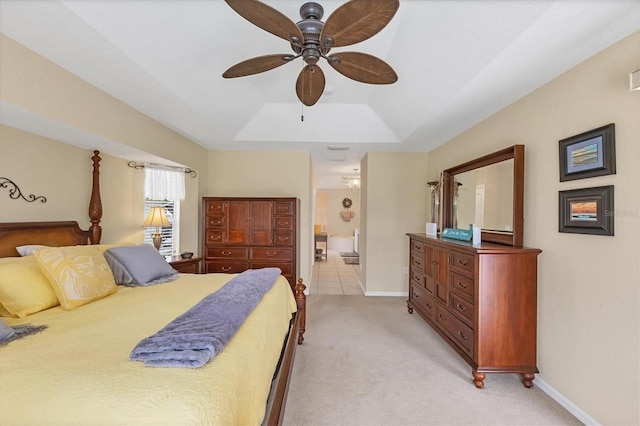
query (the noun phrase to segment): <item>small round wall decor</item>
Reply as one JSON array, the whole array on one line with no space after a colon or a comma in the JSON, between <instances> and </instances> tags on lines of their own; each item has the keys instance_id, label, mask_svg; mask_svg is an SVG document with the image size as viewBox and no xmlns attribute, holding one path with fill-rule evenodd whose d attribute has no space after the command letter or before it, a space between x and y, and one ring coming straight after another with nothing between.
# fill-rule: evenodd
<instances>
[{"instance_id":1,"label":"small round wall decor","mask_svg":"<svg viewBox=\"0 0 640 426\"><path fill-rule=\"evenodd\" d=\"M352 206L352 200L348 198L344 198L342 201L342 203L343 207L348 209L349 208Z\"/></svg>"}]
</instances>

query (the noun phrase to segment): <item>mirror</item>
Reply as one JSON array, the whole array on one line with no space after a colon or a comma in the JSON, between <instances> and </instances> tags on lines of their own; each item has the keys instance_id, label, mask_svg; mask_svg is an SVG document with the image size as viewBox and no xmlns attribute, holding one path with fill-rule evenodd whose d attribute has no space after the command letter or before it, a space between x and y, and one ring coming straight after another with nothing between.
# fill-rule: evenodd
<instances>
[{"instance_id":1,"label":"mirror","mask_svg":"<svg viewBox=\"0 0 640 426\"><path fill-rule=\"evenodd\" d=\"M524 145L515 145L510 147L448 169L443 172L443 184L442 211L443 227L469 229L472 223L480 225L482 240L515 246L522 246L523 240L524 160Z\"/></svg>"}]
</instances>

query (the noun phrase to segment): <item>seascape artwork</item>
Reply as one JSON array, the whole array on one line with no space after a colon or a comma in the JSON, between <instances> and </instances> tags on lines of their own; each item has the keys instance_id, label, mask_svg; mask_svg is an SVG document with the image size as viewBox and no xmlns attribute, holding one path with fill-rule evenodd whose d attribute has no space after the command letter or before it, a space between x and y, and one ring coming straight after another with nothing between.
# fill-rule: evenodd
<instances>
[{"instance_id":1,"label":"seascape artwork","mask_svg":"<svg viewBox=\"0 0 640 426\"><path fill-rule=\"evenodd\" d=\"M571 155L571 163L572 167L582 167L595 164L598 162L598 143L593 143L572 150Z\"/></svg>"},{"instance_id":2,"label":"seascape artwork","mask_svg":"<svg viewBox=\"0 0 640 426\"><path fill-rule=\"evenodd\" d=\"M585 202L570 202L570 215L572 221L597 221L597 201L589 201Z\"/></svg>"}]
</instances>

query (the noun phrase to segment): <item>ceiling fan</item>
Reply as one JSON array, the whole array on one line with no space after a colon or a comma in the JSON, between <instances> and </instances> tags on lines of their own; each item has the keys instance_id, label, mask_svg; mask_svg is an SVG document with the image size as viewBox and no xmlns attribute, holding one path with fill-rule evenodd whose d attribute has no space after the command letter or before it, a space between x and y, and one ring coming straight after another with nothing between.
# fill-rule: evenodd
<instances>
[{"instance_id":1,"label":"ceiling fan","mask_svg":"<svg viewBox=\"0 0 640 426\"><path fill-rule=\"evenodd\" d=\"M264 30L289 41L294 54L275 54L255 57L236 64L223 73L223 78L233 78L251 75L271 70L301 57L306 64L299 75L296 84L296 94L304 105L311 106L317 102L323 93L325 85L325 77L317 62L323 57L336 71L351 79L368 84L391 84L397 81L397 75L391 66L375 56L358 52L343 52L329 55L331 48L346 46L361 42L375 35L389 23L399 8L399 0L350 0L334 11L325 22L321 21L324 11L320 4L313 2L307 2L300 7L301 21L295 23L276 9L257 0L226 0L230 7L243 17Z\"/></svg>"}]
</instances>

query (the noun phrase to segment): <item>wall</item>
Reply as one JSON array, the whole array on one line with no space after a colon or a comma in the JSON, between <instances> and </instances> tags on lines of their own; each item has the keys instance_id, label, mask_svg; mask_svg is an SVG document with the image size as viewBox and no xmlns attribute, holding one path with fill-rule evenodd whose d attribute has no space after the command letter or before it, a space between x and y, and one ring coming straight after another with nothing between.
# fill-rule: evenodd
<instances>
[{"instance_id":1,"label":"wall","mask_svg":"<svg viewBox=\"0 0 640 426\"><path fill-rule=\"evenodd\" d=\"M540 375L551 391L559 392L569 405L575 404L577 411L602 424L640 424L640 418L640 268L638 262L640 251L640 92L629 92L628 73L640 68L640 31L603 51L429 154L429 177L437 177L440 170L517 143L525 144L525 245L542 249L539 259L538 300L538 364ZM616 123L617 174L559 183L558 141L609 123ZM615 186L615 223L616 235L612 237L558 233L558 191L611 184Z\"/></svg>"},{"instance_id":2,"label":"wall","mask_svg":"<svg viewBox=\"0 0 640 426\"><path fill-rule=\"evenodd\" d=\"M327 235L354 236L354 229L360 226L361 215L360 202L360 189L322 189L317 191L316 200L316 223L322 226L323 231L329 233ZM354 217L349 221L344 221L340 216L341 211L349 211L354 213ZM342 202L346 198L352 199L352 206L348 209L343 207Z\"/></svg>"},{"instance_id":3,"label":"wall","mask_svg":"<svg viewBox=\"0 0 640 426\"><path fill-rule=\"evenodd\" d=\"M23 161L22 173L43 176L40 171L61 169L60 180L49 173L39 187L49 187L48 191L54 193L75 187L69 183L69 172L75 167L83 167L90 160L84 159L84 153L97 149L103 152L102 173L104 221L103 239L118 239L128 235L137 235L139 225L144 218L143 205L143 172L135 173L126 166L126 158L114 161L115 169L109 171L110 164L106 159L109 147L129 147L190 167L198 172L198 179L187 178L187 199L181 203L181 246L185 248L198 247L199 180L206 181L207 167L205 149L93 86L0 33L0 101L19 109L49 125L37 129L46 139L40 139L31 133L17 132L8 127L4 127L0 141L7 150L2 169ZM56 145L60 149L54 149L46 145L54 139L62 142L75 143L58 136L50 136L61 129L78 129L98 142L83 141L85 149ZM50 210L54 205L49 203L45 210L29 210L28 216L35 220L51 220L50 214L58 215L63 213ZM80 215L70 216L70 210L65 210L65 220L83 220L87 217L86 206ZM26 220L18 212L8 213L17 220ZM15 171L13 176L19 176L23 182L29 178ZM119 201L113 205L107 203L111 196ZM15 147L22 140L26 141L26 147Z\"/></svg>"},{"instance_id":4,"label":"wall","mask_svg":"<svg viewBox=\"0 0 640 426\"><path fill-rule=\"evenodd\" d=\"M76 220L82 229L88 229L89 225L88 208L92 182L92 151L76 147L6 126L0 126L0 175L10 179L19 187L24 195L44 195L47 200L45 204L38 201L30 203L20 199L13 200L9 196L10 186L5 189L0 188L0 222L29 221L63 221ZM133 216L132 212L138 211L145 206L142 193L143 181L135 170L128 167L127 161L101 153L100 172L101 201L103 206L102 235L102 243L127 242L142 242L143 230L140 226L143 218Z\"/></svg>"},{"instance_id":5,"label":"wall","mask_svg":"<svg viewBox=\"0 0 640 426\"><path fill-rule=\"evenodd\" d=\"M409 249L409 241L405 234L409 232L424 233L428 215L430 193L427 183L427 153L402 153L372 152L367 154L361 165L363 184L361 190L362 219L360 244L362 268L361 280L365 288L365 295L394 295L399 296L408 294L408 275L404 273L404 268L408 267Z\"/></svg>"},{"instance_id":6,"label":"wall","mask_svg":"<svg viewBox=\"0 0 640 426\"><path fill-rule=\"evenodd\" d=\"M300 275L306 283L310 283L313 246L313 235L311 187L312 173L310 153L306 152L213 151L209 151L209 179L203 192L202 196L241 197L297 197L300 201Z\"/></svg>"}]
</instances>

